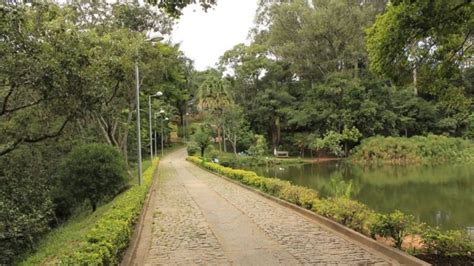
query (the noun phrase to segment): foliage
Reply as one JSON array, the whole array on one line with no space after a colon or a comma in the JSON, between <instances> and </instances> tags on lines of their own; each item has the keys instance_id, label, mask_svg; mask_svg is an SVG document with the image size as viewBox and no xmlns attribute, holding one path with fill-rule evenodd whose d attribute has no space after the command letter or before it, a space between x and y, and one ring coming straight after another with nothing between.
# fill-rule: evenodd
<instances>
[{"instance_id":1,"label":"foliage","mask_svg":"<svg viewBox=\"0 0 474 266\"><path fill-rule=\"evenodd\" d=\"M421 234L423 243L425 247L425 252L429 254L435 253L440 255L449 257L454 256L471 256L474 249L474 244L470 238L468 233L466 232L450 230L445 232L430 227L426 227Z\"/></svg>"},{"instance_id":2,"label":"foliage","mask_svg":"<svg viewBox=\"0 0 474 266\"><path fill-rule=\"evenodd\" d=\"M232 106L223 111L222 118L223 131L225 139L231 143L233 148L234 154L237 154L237 149L238 143L246 138L250 133L247 122L245 119L242 108L237 105L232 105Z\"/></svg>"},{"instance_id":3,"label":"foliage","mask_svg":"<svg viewBox=\"0 0 474 266\"><path fill-rule=\"evenodd\" d=\"M411 73L416 68L414 75L418 75L418 85L415 77L414 84L434 92L440 89L446 89L446 81L451 82L459 80L461 70L458 64L472 55L472 34L471 30L474 22L472 15L474 8L470 1L449 1L445 0L435 1L402 1L395 1L387 6L386 12L378 17L375 22L368 30L367 46L370 60L370 66L373 71L389 77L399 83L404 81Z\"/></svg>"},{"instance_id":4,"label":"foliage","mask_svg":"<svg viewBox=\"0 0 474 266\"><path fill-rule=\"evenodd\" d=\"M43 160L41 152L32 147L21 147L3 157L0 163L0 264L11 264L16 255L34 246L39 237L49 230L48 224L53 220L53 203L50 197L45 174L39 169L43 169Z\"/></svg>"},{"instance_id":5,"label":"foliage","mask_svg":"<svg viewBox=\"0 0 474 266\"><path fill-rule=\"evenodd\" d=\"M367 233L368 229L370 225L370 218L375 213L365 205L356 201L350 199L346 197L335 197L333 198L325 199L317 201L316 204L313 205L312 210L317 213L330 218L350 228L362 233Z\"/></svg>"},{"instance_id":6,"label":"foliage","mask_svg":"<svg viewBox=\"0 0 474 266\"><path fill-rule=\"evenodd\" d=\"M382 237L389 237L393 239L395 247L400 249L402 245L404 239L410 232L413 227L414 223L414 217L410 215L406 215L401 212L397 210L392 213L387 215L377 215L374 222L370 227L370 233L373 238L378 235Z\"/></svg>"},{"instance_id":7,"label":"foliage","mask_svg":"<svg viewBox=\"0 0 474 266\"><path fill-rule=\"evenodd\" d=\"M340 198L342 197L349 198L352 196L353 192L353 179L348 182L344 181L340 175L336 175L330 179L327 189L332 196L336 198Z\"/></svg>"},{"instance_id":8,"label":"foliage","mask_svg":"<svg viewBox=\"0 0 474 266\"><path fill-rule=\"evenodd\" d=\"M191 141L190 140L187 144L187 153L189 156L193 156L194 155L200 151L200 148L197 142Z\"/></svg>"},{"instance_id":9,"label":"foliage","mask_svg":"<svg viewBox=\"0 0 474 266\"><path fill-rule=\"evenodd\" d=\"M266 153L267 149L267 144L265 139L264 136L258 134L254 136L255 142L249 149L249 153L254 156L259 157L263 156Z\"/></svg>"},{"instance_id":10,"label":"foliage","mask_svg":"<svg viewBox=\"0 0 474 266\"><path fill-rule=\"evenodd\" d=\"M76 201L81 202L88 200L92 207L95 212L98 202L108 197L116 195L126 185L126 167L125 162L117 149L111 146L103 144L89 144L75 148L67 157L62 167L61 180L64 188L70 191Z\"/></svg>"},{"instance_id":11,"label":"foliage","mask_svg":"<svg viewBox=\"0 0 474 266\"><path fill-rule=\"evenodd\" d=\"M467 140L442 136L432 135L425 136L418 136L410 138L396 137L373 137L362 141L362 143L351 157L355 161L362 163L377 163L400 164L415 164L419 163L434 164L438 164L446 162L451 162L462 161L466 162L474 160L474 144Z\"/></svg>"},{"instance_id":12,"label":"foliage","mask_svg":"<svg viewBox=\"0 0 474 266\"><path fill-rule=\"evenodd\" d=\"M94 265L115 264L119 263L133 233L135 222L141 211L145 199L152 182L153 175L159 161L155 161L152 166L145 171L143 175L144 181L143 185L133 187L119 196L112 202L113 207L107 210L99 220L94 225L86 235L84 235L74 250L70 250L67 254L58 259L61 264L80 265Z\"/></svg>"},{"instance_id":13,"label":"foliage","mask_svg":"<svg viewBox=\"0 0 474 266\"><path fill-rule=\"evenodd\" d=\"M200 149L201 156L204 156L205 151L208 146L209 146L211 142L209 133L204 129L201 126L191 137L191 139L197 144Z\"/></svg>"},{"instance_id":14,"label":"foliage","mask_svg":"<svg viewBox=\"0 0 474 266\"><path fill-rule=\"evenodd\" d=\"M351 142L352 143L359 141L362 137L362 135L359 130L355 127L349 128L345 127L342 132L341 135L341 140L344 144L345 150L344 148L344 153L346 157L349 155L348 146Z\"/></svg>"},{"instance_id":15,"label":"foliage","mask_svg":"<svg viewBox=\"0 0 474 266\"><path fill-rule=\"evenodd\" d=\"M12 151L21 144L42 142L56 137L62 134L67 126L80 117L84 117L87 111L97 107L94 98L98 96L86 74L91 70L88 58L89 54L87 50L86 34L78 31L76 27L67 18L67 11L55 5L45 4L35 4L31 7L20 5L0 5L0 32L1 36L0 51L2 58L0 69L1 88L0 93L0 122L2 133L2 137L0 141L0 156Z\"/></svg>"}]
</instances>

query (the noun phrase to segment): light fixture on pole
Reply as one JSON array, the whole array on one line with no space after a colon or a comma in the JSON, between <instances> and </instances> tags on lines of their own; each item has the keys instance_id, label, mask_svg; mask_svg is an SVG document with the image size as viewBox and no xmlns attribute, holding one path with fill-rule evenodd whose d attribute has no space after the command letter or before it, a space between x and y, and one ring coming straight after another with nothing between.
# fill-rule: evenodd
<instances>
[{"instance_id":1,"label":"light fixture on pole","mask_svg":"<svg viewBox=\"0 0 474 266\"><path fill-rule=\"evenodd\" d=\"M142 156L141 141L140 108L140 103L139 94L140 90L139 77L139 69L138 65L139 55L138 47L137 45L136 50L135 70L136 84L136 97L137 119L137 134L138 156L138 184L141 185L142 183L143 176L142 175ZM150 42L162 40L163 38L160 33L152 33L147 35L148 38L144 41L146 42Z\"/></svg>"},{"instance_id":2,"label":"light fixture on pole","mask_svg":"<svg viewBox=\"0 0 474 266\"><path fill-rule=\"evenodd\" d=\"M153 95L149 95L148 99L149 115L149 130L150 136L150 156L152 162L153 160L153 145L152 128L152 121L151 104L151 98L154 97L159 97L163 95L164 94L160 91L157 92L157 93Z\"/></svg>"},{"instance_id":3,"label":"light fixture on pole","mask_svg":"<svg viewBox=\"0 0 474 266\"><path fill-rule=\"evenodd\" d=\"M186 112L184 117L183 126L183 132L184 142L186 142L186 137L187 133L186 129L187 125L187 121L189 114L190 113Z\"/></svg>"},{"instance_id":4,"label":"light fixture on pole","mask_svg":"<svg viewBox=\"0 0 474 266\"><path fill-rule=\"evenodd\" d=\"M162 133L161 142L161 152L163 158L164 155L163 149L164 143L164 132L163 121L163 117L161 120L161 135ZM164 120L167 121L169 120L168 117L165 117Z\"/></svg>"},{"instance_id":5,"label":"light fixture on pole","mask_svg":"<svg viewBox=\"0 0 474 266\"><path fill-rule=\"evenodd\" d=\"M162 108L159 113L160 113L160 119L161 135L160 137L161 141L161 152L162 158L164 154L163 153L163 116L165 112Z\"/></svg>"}]
</instances>

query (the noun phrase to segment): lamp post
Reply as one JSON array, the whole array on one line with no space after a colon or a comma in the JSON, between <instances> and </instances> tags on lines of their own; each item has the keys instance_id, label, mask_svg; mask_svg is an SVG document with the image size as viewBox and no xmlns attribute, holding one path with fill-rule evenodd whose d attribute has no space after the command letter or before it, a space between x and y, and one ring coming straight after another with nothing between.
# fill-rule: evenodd
<instances>
[{"instance_id":1,"label":"lamp post","mask_svg":"<svg viewBox=\"0 0 474 266\"><path fill-rule=\"evenodd\" d=\"M187 125L187 121L189 114L190 113L186 112L184 117L183 126L183 130L184 142L186 142L186 133L187 133L186 129Z\"/></svg>"},{"instance_id":2,"label":"lamp post","mask_svg":"<svg viewBox=\"0 0 474 266\"><path fill-rule=\"evenodd\" d=\"M155 143L154 148L154 153L156 157L158 153L158 143L157 139L158 141L157 128L156 130L157 126L157 120L159 116L159 114L160 113L156 112L154 114L154 123L155 127L154 134Z\"/></svg>"},{"instance_id":3,"label":"lamp post","mask_svg":"<svg viewBox=\"0 0 474 266\"><path fill-rule=\"evenodd\" d=\"M152 129L152 121L151 104L151 98L154 97L159 97L163 95L164 94L160 91L159 90L156 94L148 96L149 117L149 121L150 145L150 158L152 162L153 160L153 146Z\"/></svg>"},{"instance_id":4,"label":"lamp post","mask_svg":"<svg viewBox=\"0 0 474 266\"><path fill-rule=\"evenodd\" d=\"M136 96L137 118L137 131L138 153L138 184L141 185L143 177L142 176L142 159L141 140L140 109L140 105L139 92L140 90L139 77L138 57L139 53L138 48L137 46L136 51L135 69L136 85ZM144 41L146 42L150 42L162 40L163 38L160 33L155 33L154 36L150 36Z\"/></svg>"},{"instance_id":5,"label":"lamp post","mask_svg":"<svg viewBox=\"0 0 474 266\"><path fill-rule=\"evenodd\" d=\"M164 138L163 121L163 116L165 113L165 112L162 108L160 111L160 117L161 133L161 154L162 158L164 154L163 150Z\"/></svg>"}]
</instances>

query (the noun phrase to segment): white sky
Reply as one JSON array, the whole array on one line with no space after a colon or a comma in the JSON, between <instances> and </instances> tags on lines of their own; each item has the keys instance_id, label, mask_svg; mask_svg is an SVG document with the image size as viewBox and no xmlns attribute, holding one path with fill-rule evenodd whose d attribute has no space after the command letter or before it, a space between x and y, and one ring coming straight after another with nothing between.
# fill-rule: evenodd
<instances>
[{"instance_id":1,"label":"white sky","mask_svg":"<svg viewBox=\"0 0 474 266\"><path fill-rule=\"evenodd\" d=\"M180 18L171 35L172 42L177 43L181 43L181 49L185 55L194 61L196 70L204 70L215 65L220 57L225 51L230 49L237 44L243 42L247 43L247 38L249 30L253 25L254 18L257 6L257 0L218 0L217 4L214 8L204 12L199 5L192 5L187 7L183 10L183 14Z\"/></svg>"}]
</instances>

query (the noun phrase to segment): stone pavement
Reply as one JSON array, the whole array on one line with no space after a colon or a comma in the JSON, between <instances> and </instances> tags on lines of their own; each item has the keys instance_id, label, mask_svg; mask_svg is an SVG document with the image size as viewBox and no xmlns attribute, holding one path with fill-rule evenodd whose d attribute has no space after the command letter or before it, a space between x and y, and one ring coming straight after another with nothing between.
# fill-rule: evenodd
<instances>
[{"instance_id":1,"label":"stone pavement","mask_svg":"<svg viewBox=\"0 0 474 266\"><path fill-rule=\"evenodd\" d=\"M143 231L141 235L152 234L147 245L140 243L138 249L142 249L141 255L135 259L134 264L160 265L301 265L386 265L395 263L381 254L355 243L301 215L255 193L205 171L185 160L186 150L182 149L167 156L160 162L159 175L155 196L151 205L153 216L152 232Z\"/></svg>"}]
</instances>

